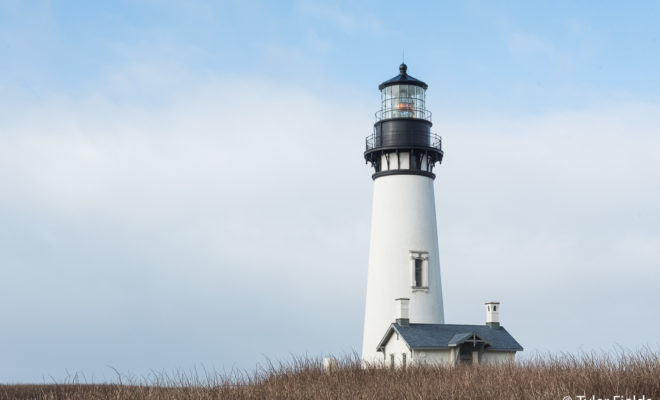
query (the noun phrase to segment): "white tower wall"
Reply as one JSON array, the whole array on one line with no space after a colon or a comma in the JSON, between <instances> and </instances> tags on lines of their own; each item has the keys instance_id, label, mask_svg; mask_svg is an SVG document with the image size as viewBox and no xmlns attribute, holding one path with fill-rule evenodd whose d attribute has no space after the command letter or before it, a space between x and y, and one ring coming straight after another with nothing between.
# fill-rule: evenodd
<instances>
[{"instance_id":1,"label":"white tower wall","mask_svg":"<svg viewBox=\"0 0 660 400\"><path fill-rule=\"evenodd\" d=\"M442 298L433 179L427 176L417 175L399 174L379 177L374 180L374 188L365 318L362 355L363 361L370 362L382 361L382 354L376 352L376 347L389 325L395 321L396 315L392 303L394 299L402 297L410 298L409 311L410 323L444 323L443 303ZM423 277L421 285L415 280L415 258L421 259Z\"/></svg>"}]
</instances>

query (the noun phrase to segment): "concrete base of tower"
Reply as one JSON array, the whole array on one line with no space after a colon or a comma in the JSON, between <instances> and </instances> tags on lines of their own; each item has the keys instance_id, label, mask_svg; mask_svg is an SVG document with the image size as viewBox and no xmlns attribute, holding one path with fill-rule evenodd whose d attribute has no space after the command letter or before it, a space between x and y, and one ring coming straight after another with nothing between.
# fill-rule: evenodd
<instances>
[{"instance_id":1,"label":"concrete base of tower","mask_svg":"<svg viewBox=\"0 0 660 400\"><path fill-rule=\"evenodd\" d=\"M382 362L383 354L377 352L376 347L390 324L395 321L395 298L410 298L409 315L411 323L427 323L440 324L444 323L444 317L438 248L433 179L427 176L415 175L391 175L380 177L374 180L374 189L366 303L362 355L364 363Z\"/></svg>"}]
</instances>

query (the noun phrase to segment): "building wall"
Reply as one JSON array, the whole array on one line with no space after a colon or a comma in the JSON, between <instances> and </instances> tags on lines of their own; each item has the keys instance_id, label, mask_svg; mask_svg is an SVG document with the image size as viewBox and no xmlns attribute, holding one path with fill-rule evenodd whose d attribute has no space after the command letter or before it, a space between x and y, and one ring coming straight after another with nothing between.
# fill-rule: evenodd
<instances>
[{"instance_id":1,"label":"building wall","mask_svg":"<svg viewBox=\"0 0 660 400\"><path fill-rule=\"evenodd\" d=\"M457 365L458 355L459 348L431 350L410 350L402 339L395 333L390 339L385 347L385 353L379 353L378 363L375 364L384 367L390 367L391 363L390 359L390 355L394 355L394 363L395 367L401 367L403 363L403 359L402 354L406 354L407 366L414 365L428 364L441 365L449 367ZM491 364L506 363L515 361L515 352L503 351L483 351L479 356L479 363L484 364Z\"/></svg>"},{"instance_id":2,"label":"building wall","mask_svg":"<svg viewBox=\"0 0 660 400\"><path fill-rule=\"evenodd\" d=\"M416 175L393 175L380 177L374 180L374 188L368 273L362 355L364 361L382 360L382 354L376 352L376 348L383 334L395 319L395 298L404 297L410 298L410 320L416 323L444 323L437 235L437 229L433 182L432 178ZM410 251L421 251L428 252L427 271L428 289L413 291L411 285L411 266Z\"/></svg>"},{"instance_id":3,"label":"building wall","mask_svg":"<svg viewBox=\"0 0 660 400\"><path fill-rule=\"evenodd\" d=\"M414 364L418 365L421 364L430 364L450 366L454 365L455 359L455 353L454 349L448 349L444 350L413 350L413 356Z\"/></svg>"},{"instance_id":4,"label":"building wall","mask_svg":"<svg viewBox=\"0 0 660 400\"><path fill-rule=\"evenodd\" d=\"M426 363L440 364L448 366L452 366L457 364L458 356L458 348L451 348L453 349L441 350L413 350L413 361L415 364ZM483 351L479 356L479 363L484 364L492 364L512 362L515 361L515 352L501 351Z\"/></svg>"},{"instance_id":5,"label":"building wall","mask_svg":"<svg viewBox=\"0 0 660 400\"><path fill-rule=\"evenodd\" d=\"M390 359L390 355L394 355L395 367L401 367L403 363L403 354L407 355L406 356L406 362L409 366L413 358L410 350L407 346L404 340L395 332L392 336L388 342L385 347L384 357L382 353L378 353L380 361L382 362L382 366L387 367L391 365Z\"/></svg>"},{"instance_id":6,"label":"building wall","mask_svg":"<svg viewBox=\"0 0 660 400\"><path fill-rule=\"evenodd\" d=\"M515 351L484 351L481 357L480 362L484 364L494 364L511 362L515 361Z\"/></svg>"}]
</instances>

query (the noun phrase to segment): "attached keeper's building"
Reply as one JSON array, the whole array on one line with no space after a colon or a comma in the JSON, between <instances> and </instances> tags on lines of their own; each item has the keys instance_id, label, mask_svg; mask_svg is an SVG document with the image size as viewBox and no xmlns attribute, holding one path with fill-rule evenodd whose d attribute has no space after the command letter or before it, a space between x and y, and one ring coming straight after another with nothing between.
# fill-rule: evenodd
<instances>
[{"instance_id":1,"label":"attached keeper's building","mask_svg":"<svg viewBox=\"0 0 660 400\"><path fill-rule=\"evenodd\" d=\"M407 298L397 299L397 318L386 331L377 348L378 352L382 353L383 364L393 367L404 367L409 364L439 364L449 366L461 364L490 364L514 361L516 352L523 350L522 346L500 325L498 316L500 304L496 302L486 303L487 315L487 323L483 325L431 324L410 323L407 313Z\"/></svg>"}]
</instances>

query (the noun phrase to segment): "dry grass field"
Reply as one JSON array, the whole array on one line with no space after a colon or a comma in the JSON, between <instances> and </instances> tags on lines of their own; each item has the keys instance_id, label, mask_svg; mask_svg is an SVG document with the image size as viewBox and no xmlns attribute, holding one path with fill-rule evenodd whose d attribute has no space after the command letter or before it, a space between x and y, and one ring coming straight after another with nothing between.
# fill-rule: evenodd
<instances>
[{"instance_id":1,"label":"dry grass field","mask_svg":"<svg viewBox=\"0 0 660 400\"><path fill-rule=\"evenodd\" d=\"M401 370L362 368L355 358L343 359L336 370L324 374L319 360L300 359L284 364L269 364L252 372L237 372L227 375L206 372L187 374L157 374L137 380L118 377L117 383L107 384L80 383L77 378L60 384L32 385L0 385L0 399L457 399L534 399L575 400L597 398L614 400L637 399L660 399L660 353L639 352L634 354L620 354L615 358L604 355L585 355L578 357L567 355L538 357L534 360L494 366L460 366L452 368L421 366Z\"/></svg>"}]
</instances>

